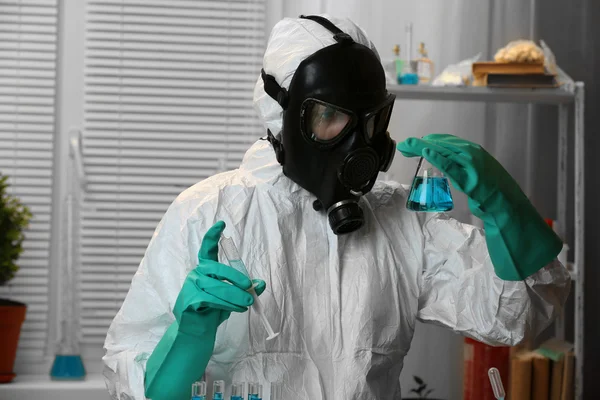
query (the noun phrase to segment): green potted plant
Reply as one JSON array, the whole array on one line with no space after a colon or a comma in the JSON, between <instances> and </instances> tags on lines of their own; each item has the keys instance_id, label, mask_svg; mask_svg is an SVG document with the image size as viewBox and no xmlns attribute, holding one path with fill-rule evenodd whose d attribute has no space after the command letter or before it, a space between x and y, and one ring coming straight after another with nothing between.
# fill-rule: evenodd
<instances>
[{"instance_id":1,"label":"green potted plant","mask_svg":"<svg viewBox=\"0 0 600 400\"><path fill-rule=\"evenodd\" d=\"M428 385L421 378L417 376L412 376L417 386L409 391L411 393L415 393L417 397L411 397L403 400L415 400L420 399L439 400L437 399L433 399L428 397L433 391L433 389L428 389Z\"/></svg>"},{"instance_id":2,"label":"green potted plant","mask_svg":"<svg viewBox=\"0 0 600 400\"><path fill-rule=\"evenodd\" d=\"M28 227L31 216L29 209L16 198L7 194L8 182L8 177L0 175L0 286L6 285L15 275L19 268L16 263L23 250L22 244L24 240L24 230ZM25 318L26 304L6 299L0 299L0 383L7 383L12 381L15 376L13 369L22 324Z\"/></svg>"}]
</instances>

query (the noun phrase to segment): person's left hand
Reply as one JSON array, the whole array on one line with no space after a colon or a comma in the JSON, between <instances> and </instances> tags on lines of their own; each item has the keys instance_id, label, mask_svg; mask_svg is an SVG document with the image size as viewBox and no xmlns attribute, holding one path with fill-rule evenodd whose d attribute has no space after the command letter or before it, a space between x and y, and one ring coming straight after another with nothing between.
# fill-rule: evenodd
<instances>
[{"instance_id":1,"label":"person's left hand","mask_svg":"<svg viewBox=\"0 0 600 400\"><path fill-rule=\"evenodd\" d=\"M484 149L480 145L449 134L430 134L421 139L415 138L410 138L398 144L397 149L406 157L422 156L447 176L454 187L467 195L469 199L469 207L475 216L482 217L481 212L491 206L489 203L492 198L496 202L495 196L502 193L503 203L510 203L511 207L529 201L518 185L501 164ZM508 204L494 204L494 207L506 207Z\"/></svg>"},{"instance_id":2,"label":"person's left hand","mask_svg":"<svg viewBox=\"0 0 600 400\"><path fill-rule=\"evenodd\" d=\"M422 156L447 176L454 187L467 195L470 210L476 216L483 220L488 248L492 262L499 277L506 280L522 280L534 273L547 264L559 253L563 243L544 221L516 182L497 160L479 145L449 134L431 134L422 139L410 138L398 144L397 148L404 156L411 157Z\"/></svg>"}]
</instances>

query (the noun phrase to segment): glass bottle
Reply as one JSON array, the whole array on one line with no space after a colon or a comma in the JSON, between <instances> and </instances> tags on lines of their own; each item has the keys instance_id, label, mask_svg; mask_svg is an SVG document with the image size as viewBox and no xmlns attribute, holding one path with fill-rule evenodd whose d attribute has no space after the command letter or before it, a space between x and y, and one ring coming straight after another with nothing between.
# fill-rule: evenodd
<instances>
[{"instance_id":1,"label":"glass bottle","mask_svg":"<svg viewBox=\"0 0 600 400\"><path fill-rule=\"evenodd\" d=\"M439 170L428 162L425 158L421 157L412 184L407 203L407 209L419 212L445 212L453 209L453 201L448 180Z\"/></svg>"},{"instance_id":2,"label":"glass bottle","mask_svg":"<svg viewBox=\"0 0 600 400\"><path fill-rule=\"evenodd\" d=\"M396 44L392 49L393 53L393 58L386 60L383 62L387 80L389 84L401 84L401 76L403 71L404 61L400 57L400 46Z\"/></svg>"},{"instance_id":3,"label":"glass bottle","mask_svg":"<svg viewBox=\"0 0 600 400\"><path fill-rule=\"evenodd\" d=\"M273 382L271 383L270 392L270 400L283 400L282 389L282 383L280 382Z\"/></svg>"},{"instance_id":4,"label":"glass bottle","mask_svg":"<svg viewBox=\"0 0 600 400\"><path fill-rule=\"evenodd\" d=\"M217 380L213 382L213 400L224 400L225 386L225 382L222 380Z\"/></svg>"},{"instance_id":5,"label":"glass bottle","mask_svg":"<svg viewBox=\"0 0 600 400\"><path fill-rule=\"evenodd\" d=\"M406 85L411 85L418 84L418 76L415 69L417 64L411 59L412 55L412 23L408 23L405 28L406 37L405 60L403 64L402 74L400 83Z\"/></svg>"},{"instance_id":6,"label":"glass bottle","mask_svg":"<svg viewBox=\"0 0 600 400\"><path fill-rule=\"evenodd\" d=\"M255 383L249 383L248 386L248 400L262 400L262 384L254 382Z\"/></svg>"},{"instance_id":7,"label":"glass bottle","mask_svg":"<svg viewBox=\"0 0 600 400\"><path fill-rule=\"evenodd\" d=\"M191 400L206 400L206 393L207 391L206 386L206 382L204 381L198 381L192 384L192 391Z\"/></svg>"},{"instance_id":8,"label":"glass bottle","mask_svg":"<svg viewBox=\"0 0 600 400\"><path fill-rule=\"evenodd\" d=\"M400 83L403 70L404 62L400 57L400 46L396 44L393 49L395 57L394 58L395 75L397 84L398 83Z\"/></svg>"},{"instance_id":9,"label":"glass bottle","mask_svg":"<svg viewBox=\"0 0 600 400\"><path fill-rule=\"evenodd\" d=\"M230 400L244 400L244 395L245 383L243 382L235 382L232 384L232 388Z\"/></svg>"},{"instance_id":10,"label":"glass bottle","mask_svg":"<svg viewBox=\"0 0 600 400\"><path fill-rule=\"evenodd\" d=\"M434 72L434 65L432 61L427 57L427 51L425 48L425 44L421 41L418 52L422 56L417 59L417 72L419 79L419 83L424 83L426 84L431 82L433 78Z\"/></svg>"}]
</instances>

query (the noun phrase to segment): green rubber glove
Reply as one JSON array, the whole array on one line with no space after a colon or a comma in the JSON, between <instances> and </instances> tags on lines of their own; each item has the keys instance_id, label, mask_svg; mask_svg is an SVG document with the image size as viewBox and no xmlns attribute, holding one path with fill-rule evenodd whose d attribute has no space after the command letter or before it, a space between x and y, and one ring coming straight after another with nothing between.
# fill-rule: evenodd
<instances>
[{"instance_id":1,"label":"green rubber glove","mask_svg":"<svg viewBox=\"0 0 600 400\"><path fill-rule=\"evenodd\" d=\"M145 396L154 400L171 399L189 400L192 383L202 376L213 351L218 326L229 317L231 312L245 312L254 302L252 295L246 292L252 284L248 277L230 266L218 263L218 242L225 227L225 223L220 221L210 228L203 239L198 256L199 262L198 266L188 274L176 301L173 311L176 319L166 332L147 361L145 376ZM255 290L258 296L265 290L265 282L257 279Z\"/></svg>"},{"instance_id":2,"label":"green rubber glove","mask_svg":"<svg viewBox=\"0 0 600 400\"><path fill-rule=\"evenodd\" d=\"M397 148L404 156L411 157L422 156L447 176L454 187L467 195L470 210L474 215L483 220L488 250L497 276L505 280L522 280L536 272L555 258L562 248L561 240L544 221L515 181L499 162L479 145L448 134L431 134L422 139L410 138L398 144Z\"/></svg>"}]
</instances>

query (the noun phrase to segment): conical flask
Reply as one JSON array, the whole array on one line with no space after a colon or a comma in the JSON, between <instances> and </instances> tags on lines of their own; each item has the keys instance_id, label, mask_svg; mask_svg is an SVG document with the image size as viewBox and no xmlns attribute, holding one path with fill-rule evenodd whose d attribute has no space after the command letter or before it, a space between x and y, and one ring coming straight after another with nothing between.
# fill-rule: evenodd
<instances>
[{"instance_id":1,"label":"conical flask","mask_svg":"<svg viewBox=\"0 0 600 400\"><path fill-rule=\"evenodd\" d=\"M453 201L448 180L438 169L428 162L425 158L421 157L413 180L411 190L407 202L407 209L419 212L445 212L453 209Z\"/></svg>"}]
</instances>

